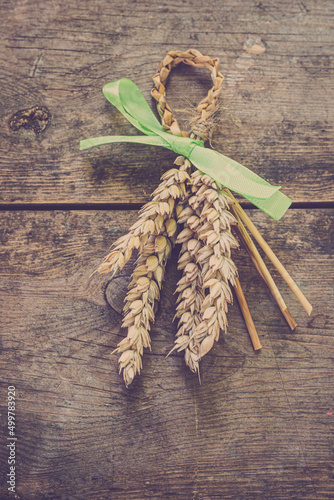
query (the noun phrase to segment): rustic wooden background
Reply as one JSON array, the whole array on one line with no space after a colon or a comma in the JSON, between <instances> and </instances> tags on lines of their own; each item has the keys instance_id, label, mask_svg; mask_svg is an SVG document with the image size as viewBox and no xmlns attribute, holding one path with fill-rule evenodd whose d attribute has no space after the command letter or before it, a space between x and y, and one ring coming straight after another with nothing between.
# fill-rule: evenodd
<instances>
[{"instance_id":1,"label":"rustic wooden background","mask_svg":"<svg viewBox=\"0 0 334 500\"><path fill-rule=\"evenodd\" d=\"M138 500L147 499L200 500L237 499L333 499L334 344L333 275L334 194L333 189L333 2L326 0L257 0L157 1L1 0L0 178L1 298L1 499L87 499ZM182 355L165 356L173 344L175 326L172 322L175 300L173 293L178 276L175 255L171 260L153 335L152 352L145 352L143 374L126 390L117 372L117 358L109 355L121 338L121 308L132 265L128 265L118 278L90 276L114 240L125 232L176 155L164 149L122 144L79 152L79 139L98 135L138 133L102 96L101 86L124 76L133 79L150 103L151 78L167 50L192 48L219 58L225 79L219 123L213 145L220 151L250 167L295 200L293 206L279 223L251 208L248 213L315 308L309 318L274 270L274 276L299 326L292 334L243 250L236 253L242 283L263 345L262 351L254 354L237 303L229 311L229 331L202 362L202 385L185 366ZM181 67L171 74L168 90L172 107L179 110L197 103L210 87L210 76L205 71ZM7 493L6 402L8 384L17 390L17 494Z\"/></svg>"}]
</instances>

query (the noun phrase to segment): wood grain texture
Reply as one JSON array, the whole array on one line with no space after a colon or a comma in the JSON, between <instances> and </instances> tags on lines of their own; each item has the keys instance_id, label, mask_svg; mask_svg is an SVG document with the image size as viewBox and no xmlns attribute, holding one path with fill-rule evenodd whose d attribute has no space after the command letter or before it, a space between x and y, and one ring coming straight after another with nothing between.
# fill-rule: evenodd
<instances>
[{"instance_id":1,"label":"wood grain texture","mask_svg":"<svg viewBox=\"0 0 334 500\"><path fill-rule=\"evenodd\" d=\"M0 208L17 205L14 211L0 211L0 389L1 397L0 498L26 500L142 500L147 499L200 500L329 500L333 498L334 346L333 279L334 226L333 153L333 2L310 0L272 2L268 0L141 1L3 0L0 4L0 118ZM108 134L133 135L139 133L105 100L100 90L107 83L126 76L135 81L154 110L150 94L152 75L168 50L192 48L220 59L225 81L213 144L217 150L246 165L274 184L279 184L294 201L306 203L310 209L292 209L277 223L255 209L248 213L314 307L311 318L307 316L277 272L268 265L298 326L292 334L265 286L243 251L235 252L241 282L264 349L254 353L237 304L230 308L228 333L201 362L202 386L186 367L182 356L174 353L166 359L174 340L175 285L179 278L175 254L168 265L160 307L152 333L152 351L144 352L144 370L127 390L117 372L117 357L109 355L124 335L121 312L132 263L117 277L91 275L114 241L137 219L135 211L97 210L104 203L144 204L176 154L159 148L122 144L79 152L79 139ZM167 90L168 100L184 127L187 117L181 109L195 106L211 86L209 72L180 66L171 75ZM6 496L7 450L6 398L9 384L17 387L17 494ZM91 210L65 211L66 204L89 206ZM42 211L42 204L54 204L56 210ZM316 209L315 201L326 203L327 209Z\"/></svg>"},{"instance_id":2,"label":"wood grain texture","mask_svg":"<svg viewBox=\"0 0 334 500\"><path fill-rule=\"evenodd\" d=\"M333 254L334 210L292 210L277 224L256 210L251 212L252 219L314 306L312 317L306 315L282 280L273 273L291 311L299 325L294 333L290 332L269 294L243 251L235 252L242 283L263 347L260 353L254 353L237 305L230 308L228 333L201 362L202 385L185 366L182 356L175 354L165 358L172 345L176 329L172 321L175 303L173 293L179 274L175 269L175 255L170 261L157 319L152 332L152 352L144 353L144 371L127 390L117 372L117 359L109 354L122 337L120 309L131 269L129 264L119 277L89 277L116 238L123 234L136 217L136 212L60 211L1 212L1 363L1 402L3 415L8 384L17 387L17 498L25 500L65 499L128 500L156 499L195 500L240 499L331 499L334 485L331 469L333 462L333 356L334 352L333 277L332 258ZM7 470L7 451L3 445L0 450L2 481ZM5 436L6 422L1 418L1 431Z\"/></svg>"},{"instance_id":3,"label":"wood grain texture","mask_svg":"<svg viewBox=\"0 0 334 500\"><path fill-rule=\"evenodd\" d=\"M104 98L101 92L103 84L125 77L133 79L154 108L150 98L151 78L167 50L193 48L220 58L222 72L225 76L221 114L213 143L218 150L251 168L270 182L281 185L285 193L298 202L334 201L332 160L333 154L333 45L332 40L333 2L325 0L282 1L276 4L268 1L247 0L242 2L210 0L206 2L116 1L97 0L93 3L60 0L1 2L1 56L0 72L2 87L0 101L1 131L0 180L3 187L0 197L1 204L40 203L141 203L147 200L162 173L169 167L175 156L173 152L147 146L125 145L104 146L88 152L78 152L80 139L98 135L137 133ZM210 86L210 77L205 71L182 67L172 74L167 94L175 109L192 107L205 95Z\"/></svg>"}]
</instances>

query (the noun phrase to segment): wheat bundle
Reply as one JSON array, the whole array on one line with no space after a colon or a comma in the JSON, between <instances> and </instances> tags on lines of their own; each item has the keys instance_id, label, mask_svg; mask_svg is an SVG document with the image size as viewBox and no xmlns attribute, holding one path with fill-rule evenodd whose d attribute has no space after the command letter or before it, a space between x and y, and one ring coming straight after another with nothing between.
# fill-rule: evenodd
<instances>
[{"instance_id":1,"label":"wheat bundle","mask_svg":"<svg viewBox=\"0 0 334 500\"><path fill-rule=\"evenodd\" d=\"M175 245L181 244L178 261L178 269L182 271L182 277L177 284L176 312L175 317L178 321L175 345L171 351L184 351L186 365L194 372L199 372L199 362L218 339L221 331L226 331L228 306L232 301L231 286L235 292L255 349L260 349L261 345L242 290L231 251L238 246L238 241L232 233L233 228L274 297L290 327L294 329L296 325L270 274L246 229L247 228L286 281L309 315L312 307L272 251L229 190L217 179L195 167L187 157L181 155L176 158L174 167L163 175L159 187L152 193L152 200L143 207L136 222L127 233L115 242L97 272L114 274L121 270L132 255L133 251L137 251L137 260L128 292L125 298L123 327L127 329L127 335L118 345L114 352L121 353L118 365L127 386L142 367L143 349L151 346L150 329L155 317L167 261ZM199 51L191 49L185 52L169 51L153 78L152 95L156 101L164 131L178 138L189 138L195 141L206 141L211 139L213 119L224 78L219 71L219 60L204 56ZM197 107L197 114L191 119L191 134L182 131L166 100L166 83L171 70L181 62L196 67L206 67L211 73L213 86ZM88 140L82 149L94 145L125 140L117 139ZM147 120L142 127L126 109L123 114L143 132L147 134ZM164 138L164 133L157 133Z\"/></svg>"}]
</instances>

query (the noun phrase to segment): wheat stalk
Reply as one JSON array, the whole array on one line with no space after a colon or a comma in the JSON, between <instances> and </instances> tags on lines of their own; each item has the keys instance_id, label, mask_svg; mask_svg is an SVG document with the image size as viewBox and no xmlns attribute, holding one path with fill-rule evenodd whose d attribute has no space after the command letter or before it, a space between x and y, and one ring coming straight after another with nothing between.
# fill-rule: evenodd
<instances>
[{"instance_id":1,"label":"wheat stalk","mask_svg":"<svg viewBox=\"0 0 334 500\"><path fill-rule=\"evenodd\" d=\"M141 372L142 363L143 348L151 348L151 342L149 333L151 326L155 319L156 305L160 298L160 292L165 272L165 266L174 245L176 232L176 224L171 234L166 228L163 234L155 235L151 235L142 250L137 260L137 264L132 274L132 280L129 286L129 290L125 298L125 305L123 310L125 314L122 325L122 327L127 328L127 336L119 343L117 349L113 352L121 352L122 354L119 359L119 368L120 374L123 370L123 377L126 385L130 384L136 374Z\"/></svg>"},{"instance_id":2,"label":"wheat stalk","mask_svg":"<svg viewBox=\"0 0 334 500\"><path fill-rule=\"evenodd\" d=\"M188 195L186 184L190 179L188 172L190 165L183 157L178 157L175 162L179 169L174 168L166 172L162 177L162 181L152 195L152 201L145 205L140 212L138 221L130 228L130 232L116 242L113 250L105 260L97 272L117 272L130 257L134 248L138 248L138 256L129 289L125 299L124 311L125 316L121 327L127 328L127 335L118 345L114 352L122 353L119 359L119 369L123 376L126 385L130 384L136 374L141 372L143 348L151 348L151 341L149 331L154 320L167 261L175 244L177 231L177 223L175 218L178 211L176 201L184 201ZM137 246L130 244L137 240Z\"/></svg>"},{"instance_id":3,"label":"wheat stalk","mask_svg":"<svg viewBox=\"0 0 334 500\"><path fill-rule=\"evenodd\" d=\"M231 259L231 248L235 248L239 245L231 233L231 224L236 224L236 220L229 210L229 206L233 201L217 182L195 170L192 174L189 182L191 194L178 218L178 224L183 224L183 229L178 236L177 243L182 243L178 264L178 268L183 270L183 275L177 286L177 311L175 317L179 319L175 345L171 352L176 349L180 351L185 350L185 361L192 371L198 371L200 359L212 348L214 341L218 340L221 329L226 331L227 323L227 304L232 302L232 293L229 286L229 282L234 286L237 273L235 265Z\"/></svg>"},{"instance_id":4,"label":"wheat stalk","mask_svg":"<svg viewBox=\"0 0 334 500\"><path fill-rule=\"evenodd\" d=\"M195 233L195 238L203 241L204 245L198 256L202 268L203 286L206 296L201 308L202 322L196 327L193 337L199 345L199 360L212 348L214 341L219 340L220 328L226 332L228 303L232 303L232 294L229 283L234 285L237 274L237 269L231 258L231 249L239 247L229 227L237 222L229 210L230 198L222 196L221 187L208 176L202 175L196 170L192 176L193 182L193 189L197 188L195 196L189 199L189 203L197 212L200 217L200 224Z\"/></svg>"},{"instance_id":5,"label":"wheat stalk","mask_svg":"<svg viewBox=\"0 0 334 500\"><path fill-rule=\"evenodd\" d=\"M193 372L197 372L199 368L198 358L199 350L194 339L192 337L201 321L201 309L205 296L203 289L203 281L200 267L196 262L196 253L201 249L202 245L200 241L193 238L189 238L191 229L187 223L185 228L180 234L177 241L182 244L178 261L178 269L183 271L183 275L177 284L176 293L178 293L176 313L174 319L179 318L176 336L175 345L171 352L176 349L179 351L185 349L185 362ZM180 214L178 218L178 224L183 222L188 218L186 213L190 207L188 205Z\"/></svg>"}]
</instances>

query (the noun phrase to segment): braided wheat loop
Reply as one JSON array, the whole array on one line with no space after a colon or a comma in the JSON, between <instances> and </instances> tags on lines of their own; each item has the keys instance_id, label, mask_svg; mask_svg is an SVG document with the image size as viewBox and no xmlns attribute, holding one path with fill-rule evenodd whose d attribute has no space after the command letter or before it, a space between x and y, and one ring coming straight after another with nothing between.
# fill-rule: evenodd
<instances>
[{"instance_id":1,"label":"braided wheat loop","mask_svg":"<svg viewBox=\"0 0 334 500\"><path fill-rule=\"evenodd\" d=\"M171 109L166 100L166 83L171 70L177 66L180 62L199 68L205 67L210 71L213 84L206 97L197 105L197 114L192 121L191 125L192 131L191 137L198 137L205 141L211 136L212 122L210 121L216 110L217 100L221 92L224 77L219 71L219 61L217 58L213 59L207 56L203 56L200 52L194 49L191 49L186 52L176 51L170 51L160 64L158 71L153 77L154 87L151 92L152 96L157 102L158 111L161 117L162 124L166 130L170 131L173 135L188 137L188 133L181 130L179 125L173 114Z\"/></svg>"}]
</instances>

